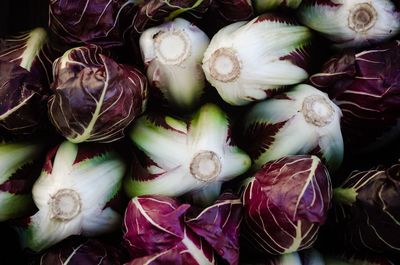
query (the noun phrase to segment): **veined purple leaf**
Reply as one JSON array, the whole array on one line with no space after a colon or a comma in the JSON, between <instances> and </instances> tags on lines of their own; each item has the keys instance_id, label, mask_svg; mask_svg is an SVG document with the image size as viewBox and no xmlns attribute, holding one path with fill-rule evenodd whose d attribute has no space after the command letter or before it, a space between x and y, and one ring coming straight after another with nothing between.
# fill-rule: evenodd
<instances>
[{"instance_id":1,"label":"veined purple leaf","mask_svg":"<svg viewBox=\"0 0 400 265\"><path fill-rule=\"evenodd\" d=\"M130 252L133 260L130 264L140 264L137 262L144 262L141 264L168 264L172 260L176 259L177 264L196 264L200 265L207 264L215 264L213 249L207 242L192 231L184 222L184 215L190 206L187 204L181 204L174 199L164 196L140 196L132 199L129 204L125 214L124 225L124 241L127 248Z\"/></svg>"},{"instance_id":2,"label":"veined purple leaf","mask_svg":"<svg viewBox=\"0 0 400 265\"><path fill-rule=\"evenodd\" d=\"M250 19L254 14L253 9L251 2L252 1L246 0L216 0L212 1L212 7L215 12L218 12L223 19L230 22L241 21Z\"/></svg>"},{"instance_id":3,"label":"veined purple leaf","mask_svg":"<svg viewBox=\"0 0 400 265\"><path fill-rule=\"evenodd\" d=\"M196 215L189 211L186 217L185 223L198 235L207 241L219 255L223 258L231 265L235 265L239 264L239 229L242 218L242 204L239 197L228 193L223 193L215 203L203 210L198 214Z\"/></svg>"},{"instance_id":4,"label":"veined purple leaf","mask_svg":"<svg viewBox=\"0 0 400 265\"><path fill-rule=\"evenodd\" d=\"M338 222L345 230L345 245L354 249L363 251L367 250L382 253L400 253L400 241L395 232L399 229L400 211L400 202L399 198L400 190L400 183L399 179L400 165L396 164L387 169L379 169L364 171L356 171L351 174L340 187L334 189L334 200L336 203L335 211Z\"/></svg>"},{"instance_id":5,"label":"veined purple leaf","mask_svg":"<svg viewBox=\"0 0 400 265\"><path fill-rule=\"evenodd\" d=\"M52 0L49 4L49 27L59 41L71 45L81 45L96 44L102 47L108 48L122 46L122 32L125 30L123 21L134 15L132 8L134 1L126 0L96 0L74 1Z\"/></svg>"},{"instance_id":6,"label":"veined purple leaf","mask_svg":"<svg viewBox=\"0 0 400 265\"><path fill-rule=\"evenodd\" d=\"M372 151L380 148L388 144L400 134L398 127L400 108L398 103L400 96L400 81L399 77L400 65L399 61L400 55L400 41L394 41L383 45L372 47L368 49L357 53L353 52L347 52L335 55L326 63L320 73L313 75L310 79L313 84L327 92L332 100L339 106L343 114L341 125L346 146L350 150L361 152Z\"/></svg>"},{"instance_id":7,"label":"veined purple leaf","mask_svg":"<svg viewBox=\"0 0 400 265\"><path fill-rule=\"evenodd\" d=\"M34 90L41 94L49 94L49 87L52 81L52 62L61 55L63 51L51 44L49 41L46 30L42 28L35 28L30 31L22 32L16 35L10 36L1 40L0 43L0 61L9 62L20 66L28 71L43 87L37 87L41 90Z\"/></svg>"},{"instance_id":8,"label":"veined purple leaf","mask_svg":"<svg viewBox=\"0 0 400 265\"><path fill-rule=\"evenodd\" d=\"M244 235L257 247L265 253L274 254L284 254L312 247L317 235L320 226L325 222L331 199L331 184L328 171L318 158L314 156L289 156L265 164L253 177L246 181L246 186L242 198L244 206Z\"/></svg>"},{"instance_id":9,"label":"veined purple leaf","mask_svg":"<svg viewBox=\"0 0 400 265\"><path fill-rule=\"evenodd\" d=\"M45 119L45 106L49 91L51 68L52 61L58 53L51 50L46 31L41 28L35 28L28 32L21 33L15 36L9 37L0 41L0 70L1 74L0 79L0 126L7 131L16 134L28 134L33 132L38 129Z\"/></svg>"},{"instance_id":10,"label":"veined purple leaf","mask_svg":"<svg viewBox=\"0 0 400 265\"><path fill-rule=\"evenodd\" d=\"M85 141L110 142L120 139L124 136L124 130L136 116L143 112L146 104L147 96L147 82L144 76L133 66L118 64L110 58L102 54L102 50L98 46L90 45L90 46L74 48L68 51L61 57L54 62L54 81L53 85L54 95L50 97L48 107L51 121L61 134L71 141L77 143Z\"/></svg>"},{"instance_id":11,"label":"veined purple leaf","mask_svg":"<svg viewBox=\"0 0 400 265\"><path fill-rule=\"evenodd\" d=\"M183 215L191 205L181 205L174 199L163 196L143 196L133 198L129 203L125 213L124 230L125 230L124 237L125 242L130 252L132 257L141 257L155 254L163 251L167 248L171 248L181 242L184 236L184 232Z\"/></svg>"},{"instance_id":12,"label":"veined purple leaf","mask_svg":"<svg viewBox=\"0 0 400 265\"><path fill-rule=\"evenodd\" d=\"M57 265L74 264L97 265L114 265L121 264L122 254L120 250L110 245L99 240L70 237L49 249L38 257L31 265Z\"/></svg>"},{"instance_id":13,"label":"veined purple leaf","mask_svg":"<svg viewBox=\"0 0 400 265\"><path fill-rule=\"evenodd\" d=\"M143 1L138 1L134 8L136 10L130 25L135 33L142 33L145 29L155 25L160 24L164 21L168 21L173 19L179 15L185 12L193 13L193 15L197 16L202 14L207 11L209 6L212 1L208 0L171 0L167 1L151 0L147 0Z\"/></svg>"},{"instance_id":14,"label":"veined purple leaf","mask_svg":"<svg viewBox=\"0 0 400 265\"><path fill-rule=\"evenodd\" d=\"M129 264L170 264L175 261L175 264L216 264L215 254L218 254L230 264L238 265L239 249L239 227L241 220L241 201L237 196L225 192L213 205L201 210L194 208L187 204L181 204L175 199L164 196L141 196L131 199L125 214L124 225L124 239L125 245L130 252L133 259Z\"/></svg>"},{"instance_id":15,"label":"veined purple leaf","mask_svg":"<svg viewBox=\"0 0 400 265\"><path fill-rule=\"evenodd\" d=\"M151 255L143 257L136 258L123 265L189 265L196 264L196 260L188 253L186 248L181 248L184 246L181 244L176 247Z\"/></svg>"}]
</instances>

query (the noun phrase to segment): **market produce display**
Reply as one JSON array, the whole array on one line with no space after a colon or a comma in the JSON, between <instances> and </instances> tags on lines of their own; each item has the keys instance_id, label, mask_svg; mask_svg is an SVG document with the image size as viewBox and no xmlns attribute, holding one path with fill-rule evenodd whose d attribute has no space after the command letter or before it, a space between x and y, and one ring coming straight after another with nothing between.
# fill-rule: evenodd
<instances>
[{"instance_id":1,"label":"market produce display","mask_svg":"<svg viewBox=\"0 0 400 265\"><path fill-rule=\"evenodd\" d=\"M400 264L400 2L393 0L79 0L72 1L52 0L38 4L28 17L25 12L13 18L15 6L9 1L0 2L0 14L7 14L7 24L0 26L0 231L5 248L0 249L0 265L173 265L339 265Z\"/></svg>"}]
</instances>

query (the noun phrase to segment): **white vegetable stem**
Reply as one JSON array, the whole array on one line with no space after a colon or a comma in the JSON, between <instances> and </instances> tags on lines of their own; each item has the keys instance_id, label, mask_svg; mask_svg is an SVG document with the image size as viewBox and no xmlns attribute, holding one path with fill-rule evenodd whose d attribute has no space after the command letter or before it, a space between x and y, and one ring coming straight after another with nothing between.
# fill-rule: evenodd
<instances>
[{"instance_id":1,"label":"white vegetable stem","mask_svg":"<svg viewBox=\"0 0 400 265\"><path fill-rule=\"evenodd\" d=\"M294 24L288 20L271 14L266 14L256 18L249 22L237 22L222 28L212 39L204 55L202 66L207 79L217 90L221 97L231 105L244 105L254 101L265 99L269 94L284 86L299 83L308 78L308 73L304 68L307 64L308 55L305 49L310 42L311 32L305 27Z\"/></svg>"},{"instance_id":2,"label":"white vegetable stem","mask_svg":"<svg viewBox=\"0 0 400 265\"><path fill-rule=\"evenodd\" d=\"M245 134L251 146L250 148L253 152L254 165L257 169L265 163L288 155L305 154L316 151L319 156L326 162L328 167L333 170L339 167L343 158L343 141L340 126L340 119L342 114L339 108L330 100L326 94L311 86L302 84L295 87L290 91L284 94L284 97L273 98L256 104L249 112L245 119Z\"/></svg>"},{"instance_id":3,"label":"white vegetable stem","mask_svg":"<svg viewBox=\"0 0 400 265\"><path fill-rule=\"evenodd\" d=\"M319 0L312 3L305 3L299 10L299 16L302 23L315 30L322 33L328 38L334 42L336 47L342 48L363 46L383 41L397 34L400 29L400 14L396 9L391 0L337 0L323 1Z\"/></svg>"},{"instance_id":4,"label":"white vegetable stem","mask_svg":"<svg viewBox=\"0 0 400 265\"><path fill-rule=\"evenodd\" d=\"M116 194L120 188L122 179L125 173L125 165L115 152L110 151L79 161L75 162L79 152L78 145L68 142L64 142L58 147L50 173L45 168L39 178L35 183L32 191L34 201L39 211L34 215L30 217L30 222L27 228L19 228L20 235L22 240L22 245L36 251L40 251L72 235L94 236L113 231L118 228L121 222L121 215L106 205Z\"/></svg>"},{"instance_id":5,"label":"white vegetable stem","mask_svg":"<svg viewBox=\"0 0 400 265\"><path fill-rule=\"evenodd\" d=\"M145 30L140 38L140 46L143 59L147 67L147 76L153 86L158 88L168 102L173 106L182 109L193 109L200 98L205 85L205 78L201 68L201 61L204 53L209 43L209 39L206 34L194 25L184 19L178 18L173 21Z\"/></svg>"},{"instance_id":6,"label":"white vegetable stem","mask_svg":"<svg viewBox=\"0 0 400 265\"><path fill-rule=\"evenodd\" d=\"M157 124L149 116L143 116L136 121L130 133L131 138L136 145L152 163L146 165L149 176L139 176L137 172L133 172L133 176L125 181L125 188L130 197L149 194L157 194L169 196L179 196L191 192L195 192L195 197L204 202L212 202L219 194L222 183L244 173L251 165L250 157L237 147L230 143L229 122L226 114L215 105L207 104L200 108L188 122L161 115L157 119Z\"/></svg>"}]
</instances>

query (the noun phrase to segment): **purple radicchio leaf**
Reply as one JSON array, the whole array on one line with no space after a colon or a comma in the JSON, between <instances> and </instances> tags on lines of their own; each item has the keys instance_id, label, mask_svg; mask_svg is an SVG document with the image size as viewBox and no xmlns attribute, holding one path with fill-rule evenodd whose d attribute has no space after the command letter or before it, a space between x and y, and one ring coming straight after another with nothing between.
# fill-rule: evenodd
<instances>
[{"instance_id":1,"label":"purple radicchio leaf","mask_svg":"<svg viewBox=\"0 0 400 265\"><path fill-rule=\"evenodd\" d=\"M53 85L54 95L50 97L48 107L51 120L60 133L73 142L93 141L98 142L111 142L124 137L124 130L137 115L141 114L145 107L147 96L147 81L143 74L133 67L128 65L119 64L103 54L99 46L91 45L90 46L75 48L68 51L54 63L54 81Z\"/></svg>"},{"instance_id":2,"label":"purple radicchio leaf","mask_svg":"<svg viewBox=\"0 0 400 265\"><path fill-rule=\"evenodd\" d=\"M385 146L391 142L400 134L399 127L400 108L398 102L400 98L400 77L399 73L400 69L400 43L398 40L378 46L372 47L357 53L354 51L348 51L334 56L328 61L324 65L320 73L311 76L310 81L319 88L327 92L332 100L339 106L342 111L343 115L341 122L341 126L345 143L347 148L356 152L367 152L381 148Z\"/></svg>"},{"instance_id":3,"label":"purple radicchio leaf","mask_svg":"<svg viewBox=\"0 0 400 265\"><path fill-rule=\"evenodd\" d=\"M51 81L50 75L52 62L58 54L55 49L52 49L49 43L46 31L42 28L37 28L0 40L0 70L1 74L0 79L0 124L5 130L14 134L26 134L33 133L42 125L45 120L46 115L45 103L50 92L48 88Z\"/></svg>"},{"instance_id":4,"label":"purple radicchio leaf","mask_svg":"<svg viewBox=\"0 0 400 265\"><path fill-rule=\"evenodd\" d=\"M124 265L140 265L144 264L155 265L195 265L216 264L211 247L206 243L204 244L201 239L197 236L191 231L185 229L185 237L195 245L199 247L199 248L195 250L190 248L185 244L181 242L172 248L166 250L159 253L147 256L134 259ZM206 260L197 258L200 256L194 252L192 253L193 250L198 252L199 250L205 254L207 258Z\"/></svg>"},{"instance_id":5,"label":"purple radicchio leaf","mask_svg":"<svg viewBox=\"0 0 400 265\"><path fill-rule=\"evenodd\" d=\"M214 264L214 255L211 247L189 229L185 227L184 220L184 214L190 206L186 204L181 205L175 200L171 198L163 196L140 196L132 199L129 203L125 214L124 225L124 241L133 259L131 264L138 264L152 258L156 260L153 264L167 264L172 260L177 260L178 264ZM180 257L177 258L178 253Z\"/></svg>"},{"instance_id":6,"label":"purple radicchio leaf","mask_svg":"<svg viewBox=\"0 0 400 265\"><path fill-rule=\"evenodd\" d=\"M213 11L218 13L224 20L231 22L248 20L249 19L254 15L253 8L251 2L248 0L216 0L212 2Z\"/></svg>"},{"instance_id":7,"label":"purple radicchio leaf","mask_svg":"<svg viewBox=\"0 0 400 265\"><path fill-rule=\"evenodd\" d=\"M198 215L194 215L191 210L186 217L185 223L198 235L205 239L222 258L232 265L236 265L239 264L239 229L242 218L242 204L239 197L233 194L227 193L223 193L215 203L202 211ZM193 217L187 217L193 215Z\"/></svg>"},{"instance_id":8,"label":"purple radicchio leaf","mask_svg":"<svg viewBox=\"0 0 400 265\"><path fill-rule=\"evenodd\" d=\"M248 182L242 196L244 207L244 236L250 240L253 244L266 254L284 254L312 247L317 235L320 226L325 222L331 199L331 184L328 171L318 158L314 156L288 156L265 164Z\"/></svg>"},{"instance_id":9,"label":"purple radicchio leaf","mask_svg":"<svg viewBox=\"0 0 400 265\"><path fill-rule=\"evenodd\" d=\"M49 249L38 257L31 265L53 265L74 264L97 265L114 265L121 264L121 258L122 254L120 250L109 244L93 238L88 239L77 237L70 237Z\"/></svg>"},{"instance_id":10,"label":"purple radicchio leaf","mask_svg":"<svg viewBox=\"0 0 400 265\"><path fill-rule=\"evenodd\" d=\"M133 258L146 256L165 251L165 249L173 248L183 239L184 235L183 215L191 205L181 205L174 199L163 196L142 196L133 198L129 203L125 213L124 228L125 231L124 236L125 243Z\"/></svg>"},{"instance_id":11,"label":"purple radicchio leaf","mask_svg":"<svg viewBox=\"0 0 400 265\"><path fill-rule=\"evenodd\" d=\"M376 169L365 171L355 171L348 177L340 187L334 189L335 212L338 225L344 228L344 240L346 247L363 251L367 250L380 253L391 254L400 254L400 241L395 231L399 230L400 210L400 202L399 198L400 190L400 164L396 164L387 169Z\"/></svg>"},{"instance_id":12,"label":"purple radicchio leaf","mask_svg":"<svg viewBox=\"0 0 400 265\"><path fill-rule=\"evenodd\" d=\"M54 0L49 3L49 27L56 39L60 42L72 45L80 45L95 44L107 48L117 47L123 45L123 40L122 35L123 31L127 25L123 22L134 15L132 8L134 2L127 0L117 0L113 1L105 0L70 1Z\"/></svg>"},{"instance_id":13,"label":"purple radicchio leaf","mask_svg":"<svg viewBox=\"0 0 400 265\"><path fill-rule=\"evenodd\" d=\"M234 22L241 21L250 20L254 14L251 2L247 0L213 0L206 13L200 18L196 22L203 31L207 33L209 37L213 36L222 28Z\"/></svg>"},{"instance_id":14,"label":"purple radicchio leaf","mask_svg":"<svg viewBox=\"0 0 400 265\"><path fill-rule=\"evenodd\" d=\"M216 264L215 255L217 253L230 264L238 264L238 230L241 219L241 201L232 194L224 193L214 205L205 209L198 214L197 210L192 208L187 204L181 204L176 200L169 197L156 195L135 197L131 200L125 213L124 226L124 244L131 254L132 259L129 265L146 263L151 264Z\"/></svg>"},{"instance_id":15,"label":"purple radicchio leaf","mask_svg":"<svg viewBox=\"0 0 400 265\"><path fill-rule=\"evenodd\" d=\"M155 25L160 24L165 21L169 21L173 19L184 12L188 12L192 14L196 17L206 12L208 8L212 1L208 0L172 0L168 1L150 0L145 0L137 4L134 8L136 11L134 16L130 25L135 33L142 33L145 29Z\"/></svg>"}]
</instances>

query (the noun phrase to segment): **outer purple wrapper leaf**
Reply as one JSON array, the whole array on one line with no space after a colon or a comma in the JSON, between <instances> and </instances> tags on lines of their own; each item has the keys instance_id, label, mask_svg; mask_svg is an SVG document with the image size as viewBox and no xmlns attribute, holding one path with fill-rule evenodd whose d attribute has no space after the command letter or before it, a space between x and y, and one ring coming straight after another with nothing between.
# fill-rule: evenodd
<instances>
[{"instance_id":1,"label":"outer purple wrapper leaf","mask_svg":"<svg viewBox=\"0 0 400 265\"><path fill-rule=\"evenodd\" d=\"M131 23L130 27L132 27L133 31L137 33L142 33L145 29L155 25L160 24L165 20L171 20L186 9L188 9L188 12L192 13L196 15L205 13L212 1L210 0L202 0L198 5L197 0L171 0L167 1L153 0L145 0L136 6L135 7L136 11Z\"/></svg>"},{"instance_id":2,"label":"outer purple wrapper leaf","mask_svg":"<svg viewBox=\"0 0 400 265\"><path fill-rule=\"evenodd\" d=\"M50 42L46 41L43 45L38 53L32 62L30 69L26 69L31 73L32 77L40 83L43 87L38 87L39 90L34 90L39 93L46 95L50 93L49 88L52 81L52 64L55 59L62 55L62 51L58 48L54 47ZM30 33L31 32L24 32L19 35L3 39L0 39L0 61L11 62L17 65L21 64L23 59L22 55L27 48L27 39ZM35 29L31 31L39 30Z\"/></svg>"},{"instance_id":3,"label":"outer purple wrapper leaf","mask_svg":"<svg viewBox=\"0 0 400 265\"><path fill-rule=\"evenodd\" d=\"M122 46L122 36L123 26L120 19L126 16L133 16L132 9L133 2L126 0L97 0L75 1L51 0L49 6L49 25L50 29L61 42L72 45L95 44L100 46L109 48L113 47Z\"/></svg>"},{"instance_id":4,"label":"outer purple wrapper leaf","mask_svg":"<svg viewBox=\"0 0 400 265\"><path fill-rule=\"evenodd\" d=\"M397 123L400 117L400 41L395 41L371 48L358 53L351 51L336 55L326 62L321 72L310 77L311 83L328 93L330 97L341 109L343 114L341 127L343 132L344 139L349 148L358 151L368 151L368 149L376 149L388 143L400 134Z\"/></svg>"},{"instance_id":5,"label":"outer purple wrapper leaf","mask_svg":"<svg viewBox=\"0 0 400 265\"><path fill-rule=\"evenodd\" d=\"M354 202L338 204L336 208L336 214L339 221L339 225L345 228L345 244L357 250L365 251L365 250L383 253L389 253L400 254L400 239L398 236L400 217L400 164L397 164L385 170L373 170L357 172L352 173L346 181L342 184L340 188L347 189L354 189L357 195Z\"/></svg>"},{"instance_id":6,"label":"outer purple wrapper leaf","mask_svg":"<svg viewBox=\"0 0 400 265\"><path fill-rule=\"evenodd\" d=\"M43 106L46 97L40 93L43 89L43 87L37 79L30 72L16 64L4 61L0 61L0 115L2 116L0 119L0 125L6 130L14 134L24 134L34 132L38 127L41 121L45 109Z\"/></svg>"},{"instance_id":7,"label":"outer purple wrapper leaf","mask_svg":"<svg viewBox=\"0 0 400 265\"><path fill-rule=\"evenodd\" d=\"M65 264L78 265L114 265L121 264L121 251L120 251L112 246L95 239L79 239L72 237L63 241L57 245L51 248L40 256L32 265L61 265Z\"/></svg>"},{"instance_id":8,"label":"outer purple wrapper leaf","mask_svg":"<svg viewBox=\"0 0 400 265\"><path fill-rule=\"evenodd\" d=\"M143 257L137 258L124 265L141 265L145 264L150 265L203 265L196 260L184 244L178 243L175 247L166 250L155 254ZM212 250L210 246L206 243L203 245L201 240L188 229L184 234L201 247L205 254L210 255L208 256L213 257ZM210 260L210 264L216 264L214 259Z\"/></svg>"},{"instance_id":9,"label":"outer purple wrapper leaf","mask_svg":"<svg viewBox=\"0 0 400 265\"><path fill-rule=\"evenodd\" d=\"M85 47L73 48L64 67L65 60L61 58L55 62L54 68L55 81L53 85L54 95L50 98L48 106L51 120L60 133L72 141L80 142L85 141L110 142L122 138L124 134L124 130L136 116L143 112L147 95L147 81L143 74L131 66L118 64L110 58L102 54L100 48L94 45ZM100 108L96 115L96 108ZM95 119L94 125L90 123Z\"/></svg>"},{"instance_id":10,"label":"outer purple wrapper leaf","mask_svg":"<svg viewBox=\"0 0 400 265\"><path fill-rule=\"evenodd\" d=\"M254 14L252 5L250 1L248 0L214 0L212 4L213 6L214 4L214 9L221 17L230 22L246 20L251 18Z\"/></svg>"},{"instance_id":11,"label":"outer purple wrapper leaf","mask_svg":"<svg viewBox=\"0 0 400 265\"><path fill-rule=\"evenodd\" d=\"M125 213L124 226L125 231L124 236L124 240L133 258L147 256L159 253L178 245L184 236L184 232L183 215L190 206L186 204L181 205L174 199L163 196L143 196L132 199L129 203Z\"/></svg>"},{"instance_id":12,"label":"outer purple wrapper leaf","mask_svg":"<svg viewBox=\"0 0 400 265\"><path fill-rule=\"evenodd\" d=\"M319 226L325 222L331 199L331 184L328 171L316 156L290 156L267 163L257 172L245 189L242 198L244 206L244 221L245 234L255 245L266 253L273 254L280 254L310 248L316 239ZM300 233L296 237L300 242L295 241L296 233ZM295 243L299 244L293 249ZM296 232L296 227L301 230ZM295 223L301 220L301 224Z\"/></svg>"},{"instance_id":13,"label":"outer purple wrapper leaf","mask_svg":"<svg viewBox=\"0 0 400 265\"><path fill-rule=\"evenodd\" d=\"M205 239L214 249L215 251L231 265L235 265L239 264L239 229L242 218L242 204L239 198L235 195L224 192L214 204L204 210L198 215L192 218L185 219L186 224L198 235Z\"/></svg>"},{"instance_id":14,"label":"outer purple wrapper leaf","mask_svg":"<svg viewBox=\"0 0 400 265\"><path fill-rule=\"evenodd\" d=\"M126 265L141 265L145 264L150 265L191 265L196 264L196 262L190 255L183 253L184 254L179 253L183 250L181 250L177 247L170 249L166 251L148 256L137 258L125 264Z\"/></svg>"},{"instance_id":15,"label":"outer purple wrapper leaf","mask_svg":"<svg viewBox=\"0 0 400 265\"><path fill-rule=\"evenodd\" d=\"M215 264L215 252L229 263L234 265L238 264L239 252L239 227L241 220L241 211L242 205L240 199L232 194L224 193L213 205L198 213L197 209L192 208L187 204L180 204L177 200L164 196L141 196L131 199L125 214L124 225L124 237L125 245L131 254L132 260L128 265L139 264Z\"/></svg>"},{"instance_id":16,"label":"outer purple wrapper leaf","mask_svg":"<svg viewBox=\"0 0 400 265\"><path fill-rule=\"evenodd\" d=\"M28 134L34 132L43 122L46 116L45 107L46 101L50 92L49 87L51 80L52 61L61 53L48 44L45 29L37 28L28 32L24 32L4 39L0 39L0 125L9 132L16 134Z\"/></svg>"}]
</instances>

